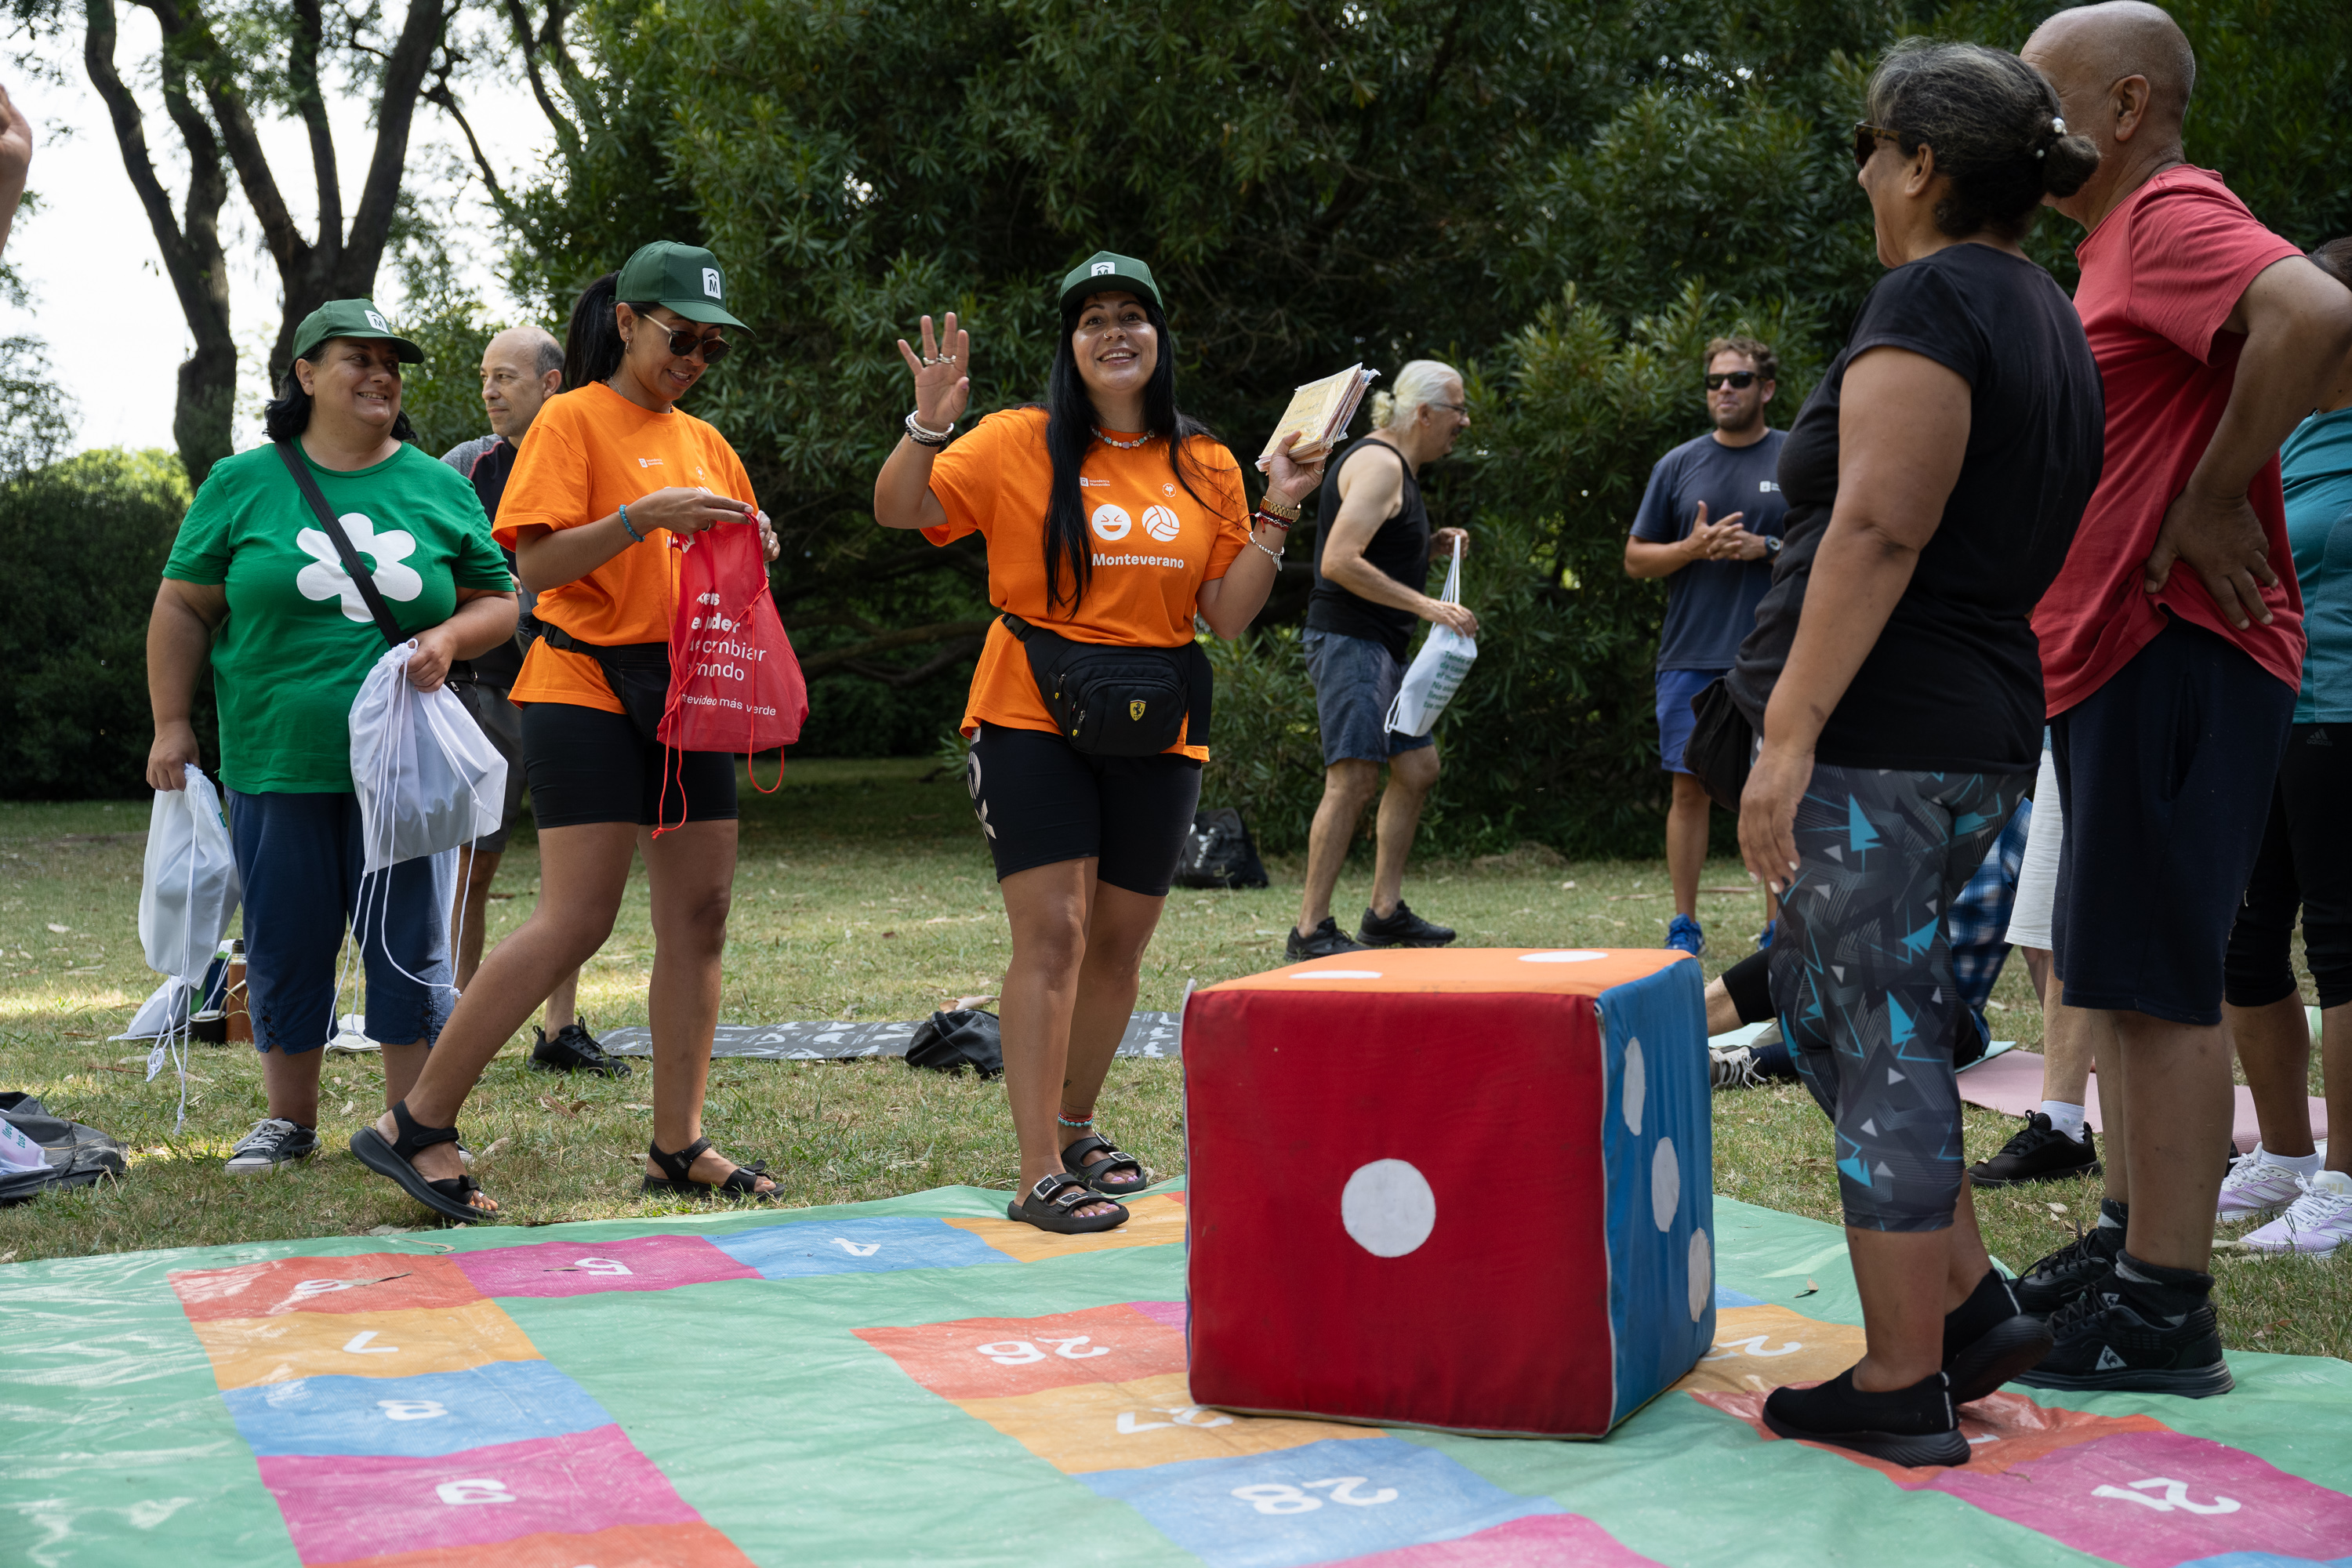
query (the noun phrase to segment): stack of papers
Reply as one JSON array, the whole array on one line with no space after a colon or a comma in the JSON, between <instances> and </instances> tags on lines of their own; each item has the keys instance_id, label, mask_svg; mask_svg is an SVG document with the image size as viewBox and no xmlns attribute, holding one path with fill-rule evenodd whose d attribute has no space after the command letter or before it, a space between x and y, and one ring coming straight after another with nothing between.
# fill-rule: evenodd
<instances>
[{"instance_id":1,"label":"stack of papers","mask_svg":"<svg viewBox=\"0 0 2352 1568\"><path fill-rule=\"evenodd\" d=\"M1297 431L1301 438L1291 453L1299 462L1311 463L1328 455L1340 442L1366 388L1380 373L1366 370L1360 363L1338 373L1298 387L1255 465L1262 471L1269 471L1272 458L1288 435Z\"/></svg>"}]
</instances>

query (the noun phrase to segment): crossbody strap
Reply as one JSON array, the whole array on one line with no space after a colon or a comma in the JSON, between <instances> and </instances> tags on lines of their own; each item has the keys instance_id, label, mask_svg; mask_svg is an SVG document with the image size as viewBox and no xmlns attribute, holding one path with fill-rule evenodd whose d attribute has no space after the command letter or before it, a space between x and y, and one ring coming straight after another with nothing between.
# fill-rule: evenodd
<instances>
[{"instance_id":1,"label":"crossbody strap","mask_svg":"<svg viewBox=\"0 0 2352 1568\"><path fill-rule=\"evenodd\" d=\"M325 499L307 464L291 439L279 439L274 443L285 466L311 507L389 647L397 647L409 640L390 611L365 564Z\"/></svg>"}]
</instances>

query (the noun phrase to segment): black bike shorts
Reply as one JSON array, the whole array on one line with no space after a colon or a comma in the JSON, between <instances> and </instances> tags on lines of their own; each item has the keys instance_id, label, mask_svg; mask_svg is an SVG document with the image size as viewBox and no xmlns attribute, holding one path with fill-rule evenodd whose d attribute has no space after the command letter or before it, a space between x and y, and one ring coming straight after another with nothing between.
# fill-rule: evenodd
<instances>
[{"instance_id":1,"label":"black bike shorts","mask_svg":"<svg viewBox=\"0 0 2352 1568\"><path fill-rule=\"evenodd\" d=\"M1097 880L1149 897L1166 896L1192 822L1201 787L1201 763L1177 752L1142 757L1110 757L1081 753L1053 731L1009 728L983 722L967 754L968 786L1000 880L1021 871L1070 859L1097 858Z\"/></svg>"},{"instance_id":2,"label":"black bike shorts","mask_svg":"<svg viewBox=\"0 0 2352 1568\"><path fill-rule=\"evenodd\" d=\"M521 704L524 761L534 819L539 828L604 823L667 824L735 819L738 816L735 762L731 753L679 752L643 740L632 720L623 714L559 701Z\"/></svg>"}]
</instances>

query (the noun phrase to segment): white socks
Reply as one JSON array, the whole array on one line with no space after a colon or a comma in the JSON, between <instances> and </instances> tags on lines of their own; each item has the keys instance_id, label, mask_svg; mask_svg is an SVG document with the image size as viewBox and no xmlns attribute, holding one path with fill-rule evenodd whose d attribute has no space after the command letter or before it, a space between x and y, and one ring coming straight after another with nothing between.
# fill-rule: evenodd
<instances>
[{"instance_id":1,"label":"white socks","mask_svg":"<svg viewBox=\"0 0 2352 1568\"><path fill-rule=\"evenodd\" d=\"M2079 1143L2084 1142L2085 1106L2044 1099L2039 1106L2040 1113L2048 1118L2055 1130Z\"/></svg>"},{"instance_id":2,"label":"white socks","mask_svg":"<svg viewBox=\"0 0 2352 1568\"><path fill-rule=\"evenodd\" d=\"M2317 1150L2306 1156L2286 1156L2258 1146L2256 1152L2263 1163L2292 1172L2302 1177L2308 1177L2315 1174L2324 1167L2325 1153Z\"/></svg>"}]
</instances>

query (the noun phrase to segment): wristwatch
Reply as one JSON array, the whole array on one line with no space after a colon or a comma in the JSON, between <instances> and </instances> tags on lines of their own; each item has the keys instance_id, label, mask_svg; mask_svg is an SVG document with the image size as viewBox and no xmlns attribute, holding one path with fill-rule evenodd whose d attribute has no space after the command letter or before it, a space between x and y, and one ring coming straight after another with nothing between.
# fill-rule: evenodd
<instances>
[{"instance_id":1,"label":"wristwatch","mask_svg":"<svg viewBox=\"0 0 2352 1568\"><path fill-rule=\"evenodd\" d=\"M1783 547L1784 540L1780 536L1767 536L1764 541L1765 559L1769 561L1776 558Z\"/></svg>"}]
</instances>

